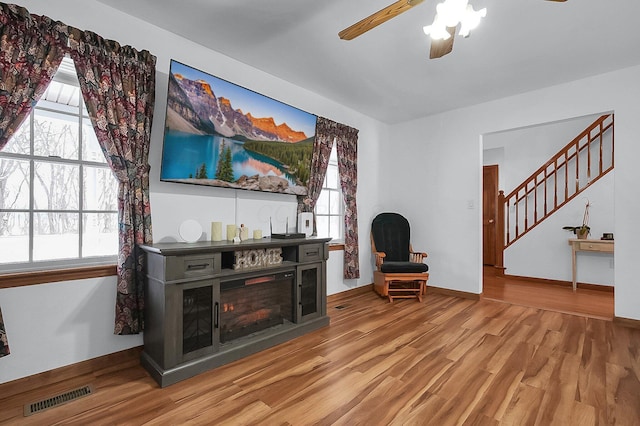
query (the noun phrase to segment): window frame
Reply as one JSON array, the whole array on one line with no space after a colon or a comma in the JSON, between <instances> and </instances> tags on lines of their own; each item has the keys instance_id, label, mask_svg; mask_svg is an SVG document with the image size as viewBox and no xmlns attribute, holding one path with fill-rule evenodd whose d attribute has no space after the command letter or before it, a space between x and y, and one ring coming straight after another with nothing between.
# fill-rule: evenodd
<instances>
[{"instance_id":1,"label":"window frame","mask_svg":"<svg viewBox=\"0 0 640 426\"><path fill-rule=\"evenodd\" d=\"M69 278L77 279L113 275L118 256L118 246L115 247L115 253L107 255L83 255L84 233L84 214L118 214L117 204L114 209L104 210L86 207L84 197L86 169L100 169L112 171L106 161L93 161L84 157L83 131L92 127L79 86L73 63L70 58L66 57L51 82L75 86L77 90L77 106L56 108L56 103L42 99L34 106L22 126L29 126L29 144L28 153L14 153L0 150L0 158L29 162L29 198L27 208L5 208L0 211L29 215L28 236L28 260L0 264L0 274L3 284L0 288L59 281ZM34 230L34 218L36 214L61 213L74 215L77 222L77 257L54 259L35 260L35 241L37 236ZM37 165L50 164L77 167L77 209L56 209L36 208L35 197L35 170ZM56 114L77 123L77 157L65 158L50 154L36 154L36 143L35 126L36 114Z\"/></svg>"},{"instance_id":2,"label":"window frame","mask_svg":"<svg viewBox=\"0 0 640 426\"><path fill-rule=\"evenodd\" d=\"M318 213L317 208L317 203L314 209L314 213L316 217L316 222L318 217L327 217L328 221L328 227L329 235L317 235L320 237L330 237L331 233L331 217L338 217L339 229L340 238L333 238L330 242L330 246L334 246L333 249L337 251L340 247L344 247L344 221L345 209L344 198L341 187L336 145L335 140L329 158L321 192L319 197L322 197L323 193L328 193L328 213ZM331 213L331 193L337 193L339 201L339 213ZM330 168L334 168L337 178L336 180L337 184L335 188L329 187L328 184L328 176Z\"/></svg>"}]
</instances>

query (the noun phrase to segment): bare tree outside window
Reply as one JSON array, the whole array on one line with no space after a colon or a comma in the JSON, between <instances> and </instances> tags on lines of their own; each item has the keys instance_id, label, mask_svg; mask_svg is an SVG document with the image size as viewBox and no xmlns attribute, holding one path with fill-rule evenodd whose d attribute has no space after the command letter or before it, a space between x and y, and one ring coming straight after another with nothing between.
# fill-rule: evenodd
<instances>
[{"instance_id":1,"label":"bare tree outside window","mask_svg":"<svg viewBox=\"0 0 640 426\"><path fill-rule=\"evenodd\" d=\"M41 266L65 266L114 261L118 246L117 195L118 183L106 163L85 109L71 60L66 58L47 90L30 115L0 154L0 269L25 270Z\"/></svg>"}]
</instances>

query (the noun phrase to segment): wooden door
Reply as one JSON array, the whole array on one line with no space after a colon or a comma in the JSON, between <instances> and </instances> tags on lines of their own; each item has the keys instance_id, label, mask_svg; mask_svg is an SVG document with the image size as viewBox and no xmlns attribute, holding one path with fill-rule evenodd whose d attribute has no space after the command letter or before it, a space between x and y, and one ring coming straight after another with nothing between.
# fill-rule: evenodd
<instances>
[{"instance_id":1,"label":"wooden door","mask_svg":"<svg viewBox=\"0 0 640 426\"><path fill-rule=\"evenodd\" d=\"M496 266L496 221L498 193L498 165L483 166L483 265Z\"/></svg>"}]
</instances>

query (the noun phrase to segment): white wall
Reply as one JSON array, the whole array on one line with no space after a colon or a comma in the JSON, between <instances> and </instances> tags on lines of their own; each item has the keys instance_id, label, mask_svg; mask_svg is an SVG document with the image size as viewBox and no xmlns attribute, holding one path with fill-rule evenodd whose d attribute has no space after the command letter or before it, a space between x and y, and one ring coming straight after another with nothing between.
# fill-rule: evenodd
<instances>
[{"instance_id":1,"label":"white wall","mask_svg":"<svg viewBox=\"0 0 640 426\"><path fill-rule=\"evenodd\" d=\"M604 232L613 232L614 224L614 172L612 171L588 188L578 197L570 202L505 250L504 257L505 273L510 275L532 277L564 281L572 281L572 267L571 250L567 240L576 237L573 233L562 229L563 226L576 226L581 224L584 212L585 198L591 203L589 225L591 229L590 238L600 238ZM614 258L612 254L579 252L577 256L577 282L610 286L614 286Z\"/></svg>"},{"instance_id":2,"label":"white wall","mask_svg":"<svg viewBox=\"0 0 640 426\"><path fill-rule=\"evenodd\" d=\"M581 132L602 115L596 114L583 117L578 117L568 120L492 133L484 135L482 139L483 149L483 156L493 156L492 149L503 148L504 156L501 163L493 163L499 164L500 182L500 189L505 191L505 195L511 192L516 186L520 184L561 149L570 142Z\"/></svg>"},{"instance_id":3,"label":"white wall","mask_svg":"<svg viewBox=\"0 0 640 426\"><path fill-rule=\"evenodd\" d=\"M157 56L156 106L154 116L150 154L151 174L151 205L154 241L169 241L177 238L177 228L182 221L193 218L200 222L208 239L211 221L246 223L252 230L260 226L266 232L265 216L271 215L283 225L288 215L290 226L294 226L295 197L291 196L200 187L160 182L159 175L166 94L170 59L174 59L299 108L359 129L359 173L358 200L361 248L360 252L361 278L357 280L343 280L341 252L331 252L328 269L328 287L332 293L371 283L373 274L367 224L378 206L378 168L379 146L387 133L385 125L316 94L153 26L94 1L66 0L47 2L25 0L17 2L32 13L45 15L81 29L94 31L102 36L136 48L148 50ZM142 344L142 336L116 336L112 334L114 317L115 277L1 289L0 300L12 355L0 359L0 383L5 382Z\"/></svg>"},{"instance_id":4,"label":"white wall","mask_svg":"<svg viewBox=\"0 0 640 426\"><path fill-rule=\"evenodd\" d=\"M615 261L615 316L640 320L640 288L637 284L635 265L640 254L640 247L635 243L640 237L640 228L635 226L640 208L640 197L636 196L640 173L636 163L640 150L640 66L626 69L428 117L390 127L390 141L382 147L387 166L382 172L382 182L388 182L384 204L387 209L406 213L412 223L414 246L430 253L429 261L432 285L476 294L482 291L481 246L481 180L482 150L481 135L609 111L615 111L616 129L614 215L616 244Z\"/></svg>"},{"instance_id":5,"label":"white wall","mask_svg":"<svg viewBox=\"0 0 640 426\"><path fill-rule=\"evenodd\" d=\"M574 200L555 213L507 249L504 254L506 273L511 275L533 277L565 281L572 281L571 252L568 248L567 239L576 237L572 233L562 230L562 226L576 226L582 223L585 201L590 200L590 213L591 238L599 238L603 232L612 232L614 221L614 170L601 179ZM597 119L602 114L596 114L567 120L488 134L483 136L483 164L499 164L500 187L507 195L518 185ZM578 271L577 278L579 282L612 286L614 277L613 256L608 254L580 253L578 257Z\"/></svg>"},{"instance_id":6,"label":"white wall","mask_svg":"<svg viewBox=\"0 0 640 426\"><path fill-rule=\"evenodd\" d=\"M122 350L142 345L142 335L118 336L113 334L114 324L114 310L116 294L116 277L105 278L80 280L11 288L0 290L0 301L7 332L11 354L0 359L0 383Z\"/></svg>"}]
</instances>

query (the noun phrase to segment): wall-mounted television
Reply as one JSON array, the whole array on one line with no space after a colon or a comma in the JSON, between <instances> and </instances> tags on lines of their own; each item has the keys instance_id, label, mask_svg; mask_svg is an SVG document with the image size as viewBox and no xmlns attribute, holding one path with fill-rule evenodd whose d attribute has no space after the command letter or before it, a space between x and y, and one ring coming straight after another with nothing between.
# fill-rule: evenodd
<instances>
[{"instance_id":1,"label":"wall-mounted television","mask_svg":"<svg viewBox=\"0 0 640 426\"><path fill-rule=\"evenodd\" d=\"M172 60L170 67L162 160L160 177L162 181L301 195L306 195L315 134L316 116L253 91Z\"/></svg>"}]
</instances>

